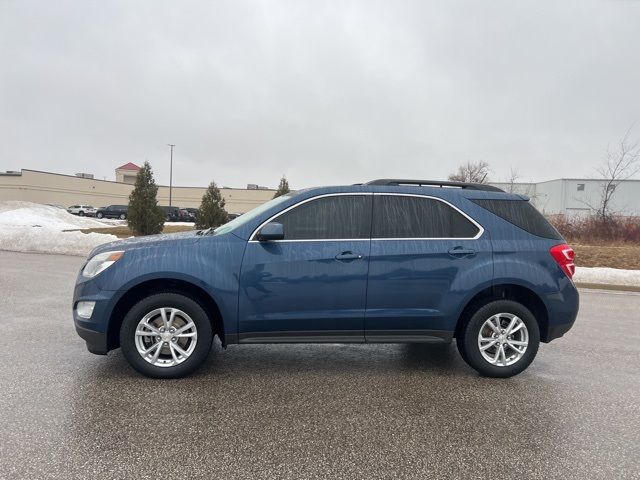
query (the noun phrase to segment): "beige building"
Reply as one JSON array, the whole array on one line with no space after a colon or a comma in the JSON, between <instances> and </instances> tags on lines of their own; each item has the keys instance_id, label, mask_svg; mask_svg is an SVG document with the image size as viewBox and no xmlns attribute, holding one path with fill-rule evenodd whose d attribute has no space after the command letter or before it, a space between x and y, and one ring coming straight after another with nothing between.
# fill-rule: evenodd
<instances>
[{"instance_id":1,"label":"beige building","mask_svg":"<svg viewBox=\"0 0 640 480\"><path fill-rule=\"evenodd\" d=\"M19 200L45 204L54 204L66 207L77 204L82 204L100 207L115 204L128 204L128 197L133 187L130 183L132 174L135 181L135 174L133 168L124 168L130 165L137 167L133 164L128 164L116 169L116 177L121 180L116 182L91 178L25 169L18 172L10 172L0 173L0 201L9 200ZM230 213L244 213L260 205L273 197L275 190L260 188L249 189L220 188L222 195L226 202L226 210ZM172 205L180 207L199 207L206 187L185 187L173 186L172 191ZM160 185L158 193L158 205L169 205L169 187Z\"/></svg>"}]
</instances>

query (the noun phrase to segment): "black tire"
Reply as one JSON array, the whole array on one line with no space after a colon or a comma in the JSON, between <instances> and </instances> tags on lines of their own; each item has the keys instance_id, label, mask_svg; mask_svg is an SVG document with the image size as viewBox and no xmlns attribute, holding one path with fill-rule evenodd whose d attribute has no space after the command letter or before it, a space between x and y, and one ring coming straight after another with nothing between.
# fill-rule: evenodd
<instances>
[{"instance_id":1,"label":"black tire","mask_svg":"<svg viewBox=\"0 0 640 480\"><path fill-rule=\"evenodd\" d=\"M126 219L126 215L124 214L120 214L119 217L120 220L124 220Z\"/></svg>"},{"instance_id":2,"label":"black tire","mask_svg":"<svg viewBox=\"0 0 640 480\"><path fill-rule=\"evenodd\" d=\"M152 295L141 300L131 308L124 318L120 331L120 346L124 356L132 367L145 376L155 378L178 378L188 375L198 368L206 359L210 351L213 338L213 332L210 319L200 304L191 298L178 293L166 292ZM178 365L166 367L153 365L144 359L136 348L135 339L136 330L139 322L145 315L154 310L163 307L171 307L179 309L191 317L197 329L197 340L195 348L189 357Z\"/></svg>"},{"instance_id":3,"label":"black tire","mask_svg":"<svg viewBox=\"0 0 640 480\"><path fill-rule=\"evenodd\" d=\"M78 214L79 216L83 216L85 215L84 211L79 211Z\"/></svg>"},{"instance_id":4,"label":"black tire","mask_svg":"<svg viewBox=\"0 0 640 480\"><path fill-rule=\"evenodd\" d=\"M103 213L99 212L96 215L97 218L102 219L103 217Z\"/></svg>"},{"instance_id":5,"label":"black tire","mask_svg":"<svg viewBox=\"0 0 640 480\"><path fill-rule=\"evenodd\" d=\"M483 376L498 378L507 378L518 374L525 370L535 358L540 342L540 334L538 322L530 310L518 302L507 300L495 300L478 309L462 328L460 334L456 340L458 349L465 362ZM483 325L490 317L501 313L513 314L520 318L524 323L528 332L528 342L527 349L519 360L511 365L501 366L494 365L483 357L478 344L478 336Z\"/></svg>"}]
</instances>

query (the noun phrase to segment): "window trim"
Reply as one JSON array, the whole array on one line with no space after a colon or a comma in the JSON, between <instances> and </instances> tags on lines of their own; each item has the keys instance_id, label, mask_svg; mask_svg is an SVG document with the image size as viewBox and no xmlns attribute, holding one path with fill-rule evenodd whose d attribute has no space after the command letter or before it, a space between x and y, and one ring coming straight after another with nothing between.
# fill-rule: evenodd
<instances>
[{"instance_id":1,"label":"window trim","mask_svg":"<svg viewBox=\"0 0 640 480\"><path fill-rule=\"evenodd\" d=\"M478 233L473 237L395 237L375 238L371 237L371 241L381 241L398 240L403 241L430 240L434 241L443 240L477 240L482 236L485 230L484 227L459 208L444 199L438 197L427 195L403 193L376 193L373 195L388 196L398 196L424 198L439 201L449 206L459 213L478 228Z\"/></svg>"},{"instance_id":2,"label":"window trim","mask_svg":"<svg viewBox=\"0 0 640 480\"><path fill-rule=\"evenodd\" d=\"M392 237L386 238L370 238L322 239L312 239L272 240L268 243L312 242L379 241L388 241L392 240L407 241L434 240L432 241L445 240L477 240L482 236L485 230L483 226L459 208L447 201L441 198L428 195L403 193L353 192L336 193L324 194L308 198L292 205L268 218L252 231L248 243L262 243L254 238L258 231L265 225L285 213L295 208L308 202L322 198L336 196L354 196L367 195L374 196L378 195L383 196L398 196L424 198L439 201L449 206L459 213L478 228L478 233L473 237L420 237L396 238ZM371 220L373 223L373 215Z\"/></svg>"}]
</instances>

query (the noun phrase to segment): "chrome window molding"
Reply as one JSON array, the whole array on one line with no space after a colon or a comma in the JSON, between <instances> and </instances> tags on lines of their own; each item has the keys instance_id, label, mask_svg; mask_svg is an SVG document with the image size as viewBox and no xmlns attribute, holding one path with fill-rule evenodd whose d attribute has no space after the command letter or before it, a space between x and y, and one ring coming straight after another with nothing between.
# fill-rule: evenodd
<instances>
[{"instance_id":1,"label":"chrome window molding","mask_svg":"<svg viewBox=\"0 0 640 480\"><path fill-rule=\"evenodd\" d=\"M272 240L268 243L314 242L335 242L358 241L388 241L392 240L403 241L415 241L428 240L432 241L463 240L477 240L482 236L485 230L480 224L467 214L451 203L441 198L433 196L427 195L404 193L345 192L337 193L325 194L309 198L290 206L283 210L273 215L263 222L256 228L255 228L250 236L249 243L262 243L255 239L256 234L263 226L289 211L310 201L322 198L336 196L355 196L366 195L397 196L413 197L430 199L442 202L456 211L478 228L478 233L473 237L420 237L398 238L391 237L387 238L366 238L344 239L314 239Z\"/></svg>"}]
</instances>

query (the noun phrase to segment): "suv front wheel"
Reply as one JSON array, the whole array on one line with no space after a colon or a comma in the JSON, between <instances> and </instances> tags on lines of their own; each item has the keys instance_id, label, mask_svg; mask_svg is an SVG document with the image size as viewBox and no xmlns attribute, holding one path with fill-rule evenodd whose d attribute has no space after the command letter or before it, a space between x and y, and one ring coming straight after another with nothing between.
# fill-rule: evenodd
<instances>
[{"instance_id":1,"label":"suv front wheel","mask_svg":"<svg viewBox=\"0 0 640 480\"><path fill-rule=\"evenodd\" d=\"M204 309L193 299L178 293L167 292L152 295L143 299L131 308L124 318L120 332L120 346L125 357L134 368L144 375L157 378L176 378L184 376L192 372L204 362L210 351L213 335L211 323Z\"/></svg>"},{"instance_id":2,"label":"suv front wheel","mask_svg":"<svg viewBox=\"0 0 640 480\"><path fill-rule=\"evenodd\" d=\"M523 371L531 364L538 350L540 339L539 327L535 317L526 307L517 302L509 300L498 300L489 303L479 308L463 327L460 334L456 340L459 351L466 362L483 376L505 378L513 376Z\"/></svg>"}]
</instances>

